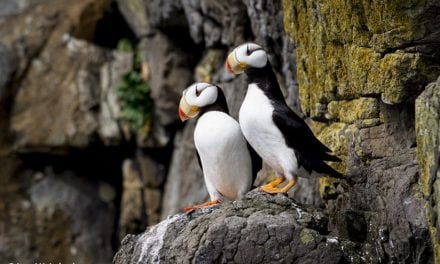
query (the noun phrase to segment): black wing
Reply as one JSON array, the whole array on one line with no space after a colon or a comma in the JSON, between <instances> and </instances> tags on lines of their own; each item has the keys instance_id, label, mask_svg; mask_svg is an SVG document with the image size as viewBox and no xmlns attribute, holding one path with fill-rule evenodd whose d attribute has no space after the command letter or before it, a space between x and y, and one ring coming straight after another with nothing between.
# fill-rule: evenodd
<instances>
[{"instance_id":1,"label":"black wing","mask_svg":"<svg viewBox=\"0 0 440 264\"><path fill-rule=\"evenodd\" d=\"M252 165L252 185L253 187L257 176L257 174L262 168L262 159L257 153L251 146L248 142L247 144L247 147L249 151L251 159Z\"/></svg>"},{"instance_id":2,"label":"black wing","mask_svg":"<svg viewBox=\"0 0 440 264\"><path fill-rule=\"evenodd\" d=\"M272 116L275 124L279 128L286 140L286 144L294 150L298 159L299 165L304 167L307 171L311 172L313 170L320 173L325 173L336 178L341 178L342 174L336 171L323 161L336 161L340 162L341 160L331 154L331 150L318 140L304 120L298 116L285 104L277 104Z\"/></svg>"}]
</instances>

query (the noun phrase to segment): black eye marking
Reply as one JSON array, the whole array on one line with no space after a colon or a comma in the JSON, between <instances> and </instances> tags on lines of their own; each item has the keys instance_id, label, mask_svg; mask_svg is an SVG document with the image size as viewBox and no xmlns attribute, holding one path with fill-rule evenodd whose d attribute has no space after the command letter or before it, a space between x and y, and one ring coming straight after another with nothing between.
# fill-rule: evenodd
<instances>
[{"instance_id":1,"label":"black eye marking","mask_svg":"<svg viewBox=\"0 0 440 264\"><path fill-rule=\"evenodd\" d=\"M197 89L197 84L195 88L195 93L197 97L199 96L201 92Z\"/></svg>"},{"instance_id":2,"label":"black eye marking","mask_svg":"<svg viewBox=\"0 0 440 264\"><path fill-rule=\"evenodd\" d=\"M258 47L254 49L253 50L249 49L249 45L246 45L246 50L247 56L249 56L254 52L259 50L263 50L263 48L259 47Z\"/></svg>"}]
</instances>

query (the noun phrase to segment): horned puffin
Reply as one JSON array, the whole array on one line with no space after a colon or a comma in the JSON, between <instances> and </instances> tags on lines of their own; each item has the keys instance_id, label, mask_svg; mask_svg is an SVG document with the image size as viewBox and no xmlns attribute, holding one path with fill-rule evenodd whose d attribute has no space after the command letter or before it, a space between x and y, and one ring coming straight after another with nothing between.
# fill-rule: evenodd
<instances>
[{"instance_id":1,"label":"horned puffin","mask_svg":"<svg viewBox=\"0 0 440 264\"><path fill-rule=\"evenodd\" d=\"M240 198L249 191L255 179L257 172L262 168L262 160L250 146L243 135L238 122L230 116L226 100L223 92L218 86L207 83L198 82L193 84L183 91L178 110L180 119L183 121L199 116L196 125L194 133L194 139L198 160L203 172L205 182L211 201L198 205L186 208L183 210L188 211L216 204L224 200L235 200Z\"/></svg>"},{"instance_id":2,"label":"horned puffin","mask_svg":"<svg viewBox=\"0 0 440 264\"><path fill-rule=\"evenodd\" d=\"M304 120L292 111L286 103L266 52L262 47L254 43L246 43L237 47L228 55L225 65L227 71L235 74L246 73L248 81L248 89L239 112L239 122L243 133L248 142L262 158L275 172L277 178L268 184L261 186L262 190L268 193L285 193L296 184L298 176L307 178L326 174L336 178L341 178L342 174L336 171L324 162L327 161L342 161L331 154L331 150L318 140ZM288 182L283 188L278 187L287 177Z\"/></svg>"}]
</instances>

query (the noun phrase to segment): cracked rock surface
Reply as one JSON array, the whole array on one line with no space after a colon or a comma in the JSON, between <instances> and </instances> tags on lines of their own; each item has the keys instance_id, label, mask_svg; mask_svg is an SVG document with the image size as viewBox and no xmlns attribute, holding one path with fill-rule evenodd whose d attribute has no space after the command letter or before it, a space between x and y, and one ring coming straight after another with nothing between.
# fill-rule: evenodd
<instances>
[{"instance_id":1,"label":"cracked rock surface","mask_svg":"<svg viewBox=\"0 0 440 264\"><path fill-rule=\"evenodd\" d=\"M292 199L280 194L273 196L256 190L247 194L244 199L182 214L171 216L157 225L149 228L141 235L129 235L123 240L121 248L114 258L114 264L131 263L274 263L341 263L347 258L342 249L341 242L336 238L328 234L326 228L328 219L320 210L295 204Z\"/></svg>"}]
</instances>

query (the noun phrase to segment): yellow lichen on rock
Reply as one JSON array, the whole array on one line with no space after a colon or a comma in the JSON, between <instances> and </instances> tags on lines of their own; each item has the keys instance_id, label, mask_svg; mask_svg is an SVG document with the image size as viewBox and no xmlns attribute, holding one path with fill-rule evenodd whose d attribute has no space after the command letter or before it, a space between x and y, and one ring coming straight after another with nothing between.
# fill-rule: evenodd
<instances>
[{"instance_id":1,"label":"yellow lichen on rock","mask_svg":"<svg viewBox=\"0 0 440 264\"><path fill-rule=\"evenodd\" d=\"M318 138L323 143L332 150L335 155L340 158L344 162L328 162L331 166L342 173L344 173L346 169L346 165L345 160L347 156L348 151L348 147L347 143L348 141L348 137L352 137L357 129L354 125L350 125L340 122L334 123L328 126L322 123L318 122L312 122L312 129L319 132L315 134Z\"/></svg>"},{"instance_id":2,"label":"yellow lichen on rock","mask_svg":"<svg viewBox=\"0 0 440 264\"><path fill-rule=\"evenodd\" d=\"M432 204L429 202L426 205L426 214L430 228L431 236L434 248L436 260L440 262L440 237L437 229L440 223L437 216L440 215L440 208L438 205L440 202L440 116L440 77L436 83L431 83L420 96L416 99L416 128L417 152L420 174L419 183L423 194L428 201L432 200Z\"/></svg>"},{"instance_id":3,"label":"yellow lichen on rock","mask_svg":"<svg viewBox=\"0 0 440 264\"><path fill-rule=\"evenodd\" d=\"M418 4L411 1L317 1L306 1L284 0L284 21L286 32L297 42L297 73L299 85L299 93L302 110L308 115L315 119L319 116L314 107L317 103L328 103L340 98L349 99L367 95L380 95L384 103L393 104L401 103L418 91L422 87L414 87L414 83L426 83L434 78L433 76L440 73L440 67L431 63L416 50L405 50L414 42L425 35L425 26L419 16L425 12L433 5L434 1L424 1Z\"/></svg>"},{"instance_id":4,"label":"yellow lichen on rock","mask_svg":"<svg viewBox=\"0 0 440 264\"><path fill-rule=\"evenodd\" d=\"M348 101L347 100L339 101L333 101L329 103L327 107L328 111L327 118L341 121L345 123L352 123L358 120L377 118L379 117L379 103L377 99L371 98L361 97L361 98Z\"/></svg>"}]
</instances>

